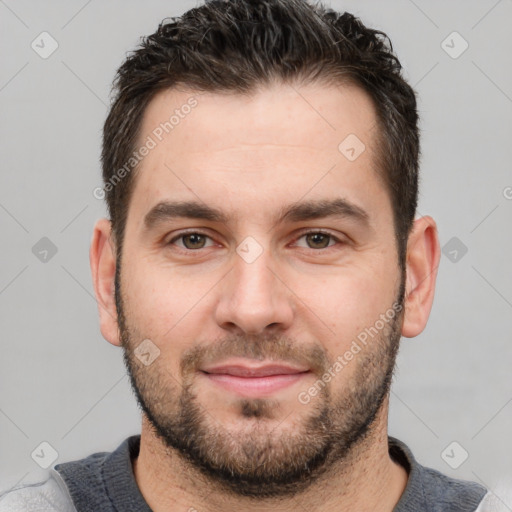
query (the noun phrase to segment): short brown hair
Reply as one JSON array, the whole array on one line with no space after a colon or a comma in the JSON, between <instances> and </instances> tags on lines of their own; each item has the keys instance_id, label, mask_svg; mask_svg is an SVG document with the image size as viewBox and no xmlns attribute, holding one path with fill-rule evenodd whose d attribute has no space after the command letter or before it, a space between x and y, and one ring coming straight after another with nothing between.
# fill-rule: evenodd
<instances>
[{"instance_id":1,"label":"short brown hair","mask_svg":"<svg viewBox=\"0 0 512 512\"><path fill-rule=\"evenodd\" d=\"M129 55L118 71L114 83L114 98L104 126L102 158L104 190L119 258L121 253L128 208L135 181L135 169L113 185L115 173L125 165L134 151L144 111L151 99L161 90L184 85L197 91L247 93L273 81L308 83L313 81L356 84L369 94L375 106L378 120L378 158L377 169L386 184L392 202L400 268L404 269L408 235L412 226L417 205L419 153L419 135L415 93L401 75L401 66L385 33L367 27L350 13L340 14L319 4L313 5L304 0L207 0L204 5L191 9L181 16L164 20L154 34L143 38L140 47Z\"/></svg>"}]
</instances>

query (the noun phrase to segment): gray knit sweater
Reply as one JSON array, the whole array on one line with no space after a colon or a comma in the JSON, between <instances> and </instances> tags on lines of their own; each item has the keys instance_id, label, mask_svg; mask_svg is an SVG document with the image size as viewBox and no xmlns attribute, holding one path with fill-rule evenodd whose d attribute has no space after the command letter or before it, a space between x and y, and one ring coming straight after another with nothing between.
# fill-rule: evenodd
<instances>
[{"instance_id":1,"label":"gray knit sweater","mask_svg":"<svg viewBox=\"0 0 512 512\"><path fill-rule=\"evenodd\" d=\"M43 512L152 512L137 487L133 473L131 460L138 455L140 443L140 435L126 438L115 451L96 453L77 461L58 464L51 468L49 479L39 484L18 487L0 494L0 512L36 511ZM393 437L389 437L389 450L392 457L407 469L409 476L406 488L393 512L481 512L486 510L485 503L490 495L484 487L477 483L454 479L432 469L424 467L417 462L406 445Z\"/></svg>"}]
</instances>

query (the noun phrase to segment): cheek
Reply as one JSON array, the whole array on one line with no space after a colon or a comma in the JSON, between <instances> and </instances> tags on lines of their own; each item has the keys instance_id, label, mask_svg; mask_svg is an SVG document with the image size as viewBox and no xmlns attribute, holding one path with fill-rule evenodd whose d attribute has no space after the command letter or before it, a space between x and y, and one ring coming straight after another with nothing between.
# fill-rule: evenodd
<instances>
[{"instance_id":1,"label":"cheek","mask_svg":"<svg viewBox=\"0 0 512 512\"><path fill-rule=\"evenodd\" d=\"M186 338L191 339L195 337L194 326L199 326L200 322L194 320L201 309L201 298L206 291L194 281L179 276L170 268L166 271L161 268L140 261L133 265L127 261L123 266L123 297L127 307L128 322L144 337L153 340L160 346L169 339L181 341L182 345L186 344ZM173 348L178 345L173 342Z\"/></svg>"},{"instance_id":2,"label":"cheek","mask_svg":"<svg viewBox=\"0 0 512 512\"><path fill-rule=\"evenodd\" d=\"M317 336L328 352L330 357L334 359L346 351L359 334L375 325L378 320L392 307L398 285L396 280L398 274L387 272L379 265L338 269L330 278L309 282L302 279L302 284L293 288L299 297L303 297L304 305L302 309L304 316L298 321L302 324L307 317L312 322L309 326L312 333L322 331Z\"/></svg>"}]
</instances>

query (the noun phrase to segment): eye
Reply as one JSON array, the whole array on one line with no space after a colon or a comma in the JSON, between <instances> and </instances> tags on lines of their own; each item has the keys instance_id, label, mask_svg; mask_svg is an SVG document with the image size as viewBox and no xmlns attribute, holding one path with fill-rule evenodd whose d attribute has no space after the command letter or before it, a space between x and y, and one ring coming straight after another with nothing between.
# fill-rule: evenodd
<instances>
[{"instance_id":1,"label":"eye","mask_svg":"<svg viewBox=\"0 0 512 512\"><path fill-rule=\"evenodd\" d=\"M343 242L341 239L328 232L319 230L315 230L304 233L296 239L294 245L303 248L317 251L323 249L328 249ZM214 245L212 238L207 234L197 231L192 231L181 233L172 238L167 244L176 246L178 250L186 252L196 251L210 247ZM306 241L306 245L300 245L297 242L303 239ZM206 244L210 241L209 245Z\"/></svg>"},{"instance_id":2,"label":"eye","mask_svg":"<svg viewBox=\"0 0 512 512\"><path fill-rule=\"evenodd\" d=\"M337 242L341 242L341 240L328 232L322 231L308 231L310 232L303 233L297 240L305 239L307 244L306 248L315 250L320 249L326 249L333 246ZM334 242L331 245L330 241Z\"/></svg>"},{"instance_id":3,"label":"eye","mask_svg":"<svg viewBox=\"0 0 512 512\"><path fill-rule=\"evenodd\" d=\"M190 232L186 233L182 233L169 241L168 243L169 245L176 244L179 248L187 250L195 250L202 249L206 247L206 240L211 238L207 235L203 233L199 232ZM182 240L182 245L174 243L179 240Z\"/></svg>"}]
</instances>

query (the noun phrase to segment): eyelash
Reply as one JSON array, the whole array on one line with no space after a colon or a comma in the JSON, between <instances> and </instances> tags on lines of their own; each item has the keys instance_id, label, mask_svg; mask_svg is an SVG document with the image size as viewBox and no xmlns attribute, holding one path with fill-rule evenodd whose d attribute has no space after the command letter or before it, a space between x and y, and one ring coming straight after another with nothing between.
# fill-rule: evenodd
<instances>
[{"instance_id":1,"label":"eyelash","mask_svg":"<svg viewBox=\"0 0 512 512\"><path fill-rule=\"evenodd\" d=\"M296 242L305 236L312 234L321 234L330 237L330 239L336 242L335 244L327 246L326 248L315 249L307 247L301 247L303 249L317 253L321 252L326 253L336 249L336 245L343 245L347 243L329 232L321 229L316 229L303 232L293 241ZM198 230L182 231L166 243L167 246L174 245L174 242L188 235L195 234L211 239L213 238L207 234ZM178 252L189 255L195 252L199 253L202 249L206 249L209 247L205 247L197 249L189 249L176 246Z\"/></svg>"}]
</instances>

